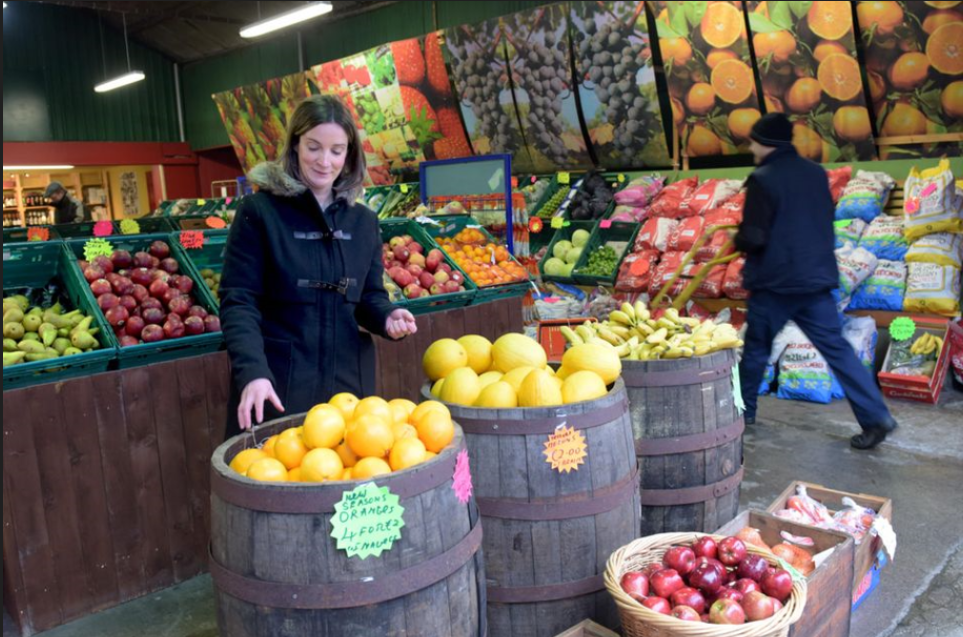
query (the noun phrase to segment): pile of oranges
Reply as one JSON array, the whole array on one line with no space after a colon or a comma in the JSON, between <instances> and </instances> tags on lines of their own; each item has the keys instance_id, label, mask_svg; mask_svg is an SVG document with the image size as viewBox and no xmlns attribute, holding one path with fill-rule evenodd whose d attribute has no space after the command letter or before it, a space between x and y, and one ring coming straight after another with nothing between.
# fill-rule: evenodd
<instances>
[{"instance_id":1,"label":"pile of oranges","mask_svg":"<svg viewBox=\"0 0 963 637\"><path fill-rule=\"evenodd\" d=\"M513 259L507 247L488 242L487 237L477 229L465 229L452 238L440 238L439 243L442 248L478 287L485 287L528 280L527 270Z\"/></svg>"},{"instance_id":2,"label":"pile of oranges","mask_svg":"<svg viewBox=\"0 0 963 637\"><path fill-rule=\"evenodd\" d=\"M431 401L419 405L407 400L388 401L375 397L360 400L351 394L339 394L326 404L316 406L308 413L302 426L289 429L267 440L261 448L245 450L233 459L230 466L234 471L256 481L313 484L328 482L369 480L384 475L405 470L429 461L453 442L455 431L450 412L443 404Z\"/></svg>"}]
</instances>

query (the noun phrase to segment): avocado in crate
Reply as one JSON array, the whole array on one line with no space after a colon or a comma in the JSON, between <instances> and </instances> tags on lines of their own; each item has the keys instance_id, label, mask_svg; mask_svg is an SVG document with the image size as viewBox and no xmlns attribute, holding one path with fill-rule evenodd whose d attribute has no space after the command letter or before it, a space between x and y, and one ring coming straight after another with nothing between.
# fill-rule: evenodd
<instances>
[{"instance_id":1,"label":"avocado in crate","mask_svg":"<svg viewBox=\"0 0 963 637\"><path fill-rule=\"evenodd\" d=\"M603 222L598 224L583 251L573 273L574 278L579 285L593 286L598 285L615 286L620 265L633 246L636 237L640 229L640 224L631 223Z\"/></svg>"},{"instance_id":2,"label":"avocado in crate","mask_svg":"<svg viewBox=\"0 0 963 637\"><path fill-rule=\"evenodd\" d=\"M186 247L183 242L185 235L181 233L174 233L171 239L183 249L187 257L187 266L191 268L191 274L195 279L204 283L214 300L219 306L220 300L219 293L224 262L229 234L228 230L202 230L203 244L199 247Z\"/></svg>"},{"instance_id":3,"label":"avocado in crate","mask_svg":"<svg viewBox=\"0 0 963 637\"><path fill-rule=\"evenodd\" d=\"M105 372L116 354L116 342L108 325L97 308L77 265L61 242L19 244L4 248L3 352L3 388L7 390Z\"/></svg>"},{"instance_id":4,"label":"avocado in crate","mask_svg":"<svg viewBox=\"0 0 963 637\"><path fill-rule=\"evenodd\" d=\"M596 225L596 222L574 222L568 222L556 231L552 241L545 256L539 264L539 268L543 281L550 281L562 283L574 283L573 272L576 265L578 263Z\"/></svg>"},{"instance_id":5,"label":"avocado in crate","mask_svg":"<svg viewBox=\"0 0 963 637\"><path fill-rule=\"evenodd\" d=\"M118 357L120 367L125 368L161 362L218 351L223 343L217 306L203 282L195 275L182 246L171 243L169 235L138 235L126 237L110 237L104 240L113 251L110 256L98 256L88 263L85 251L88 241L79 240L66 242L67 248L77 260L104 317L114 332L120 346Z\"/></svg>"}]
</instances>

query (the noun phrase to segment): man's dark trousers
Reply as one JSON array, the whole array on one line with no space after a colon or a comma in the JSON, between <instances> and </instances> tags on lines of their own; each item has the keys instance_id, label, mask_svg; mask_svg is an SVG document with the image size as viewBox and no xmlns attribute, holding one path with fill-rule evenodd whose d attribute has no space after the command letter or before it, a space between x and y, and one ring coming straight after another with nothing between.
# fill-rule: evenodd
<instances>
[{"instance_id":1,"label":"man's dark trousers","mask_svg":"<svg viewBox=\"0 0 963 637\"><path fill-rule=\"evenodd\" d=\"M852 347L842 335L841 319L831 292L799 295L782 295L766 291L754 292L749 302L748 329L744 354L740 369L740 375L747 417L755 419L758 403L758 394L775 338L790 320L795 322L826 360L846 394L859 424L865 430L881 428L890 420L890 415L872 375L859 360Z\"/></svg>"}]
</instances>

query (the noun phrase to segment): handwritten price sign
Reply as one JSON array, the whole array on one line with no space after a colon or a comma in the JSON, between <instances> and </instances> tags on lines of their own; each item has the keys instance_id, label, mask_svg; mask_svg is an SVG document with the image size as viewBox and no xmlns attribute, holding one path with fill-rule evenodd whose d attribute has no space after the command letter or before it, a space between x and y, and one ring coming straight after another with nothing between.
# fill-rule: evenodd
<instances>
[{"instance_id":1,"label":"handwritten price sign","mask_svg":"<svg viewBox=\"0 0 963 637\"><path fill-rule=\"evenodd\" d=\"M202 231L182 231L180 237L180 242L185 249L200 249L204 246L205 238Z\"/></svg>"},{"instance_id":2,"label":"handwritten price sign","mask_svg":"<svg viewBox=\"0 0 963 637\"><path fill-rule=\"evenodd\" d=\"M582 433L572 428L561 427L550 436L545 445L544 456L552 468L560 473L569 473L573 471L578 471L579 467L584 463L587 456L587 443Z\"/></svg>"},{"instance_id":3,"label":"handwritten price sign","mask_svg":"<svg viewBox=\"0 0 963 637\"><path fill-rule=\"evenodd\" d=\"M391 493L388 487L379 487L373 483L367 483L350 492L346 491L341 502L335 505L335 514L332 520L333 531L331 535L336 541L338 549L346 552L349 557L358 557L363 560L373 556L378 557L386 551L390 551L395 542L401 539L401 530L405 525L403 518L405 509L401 506L399 497Z\"/></svg>"}]
</instances>

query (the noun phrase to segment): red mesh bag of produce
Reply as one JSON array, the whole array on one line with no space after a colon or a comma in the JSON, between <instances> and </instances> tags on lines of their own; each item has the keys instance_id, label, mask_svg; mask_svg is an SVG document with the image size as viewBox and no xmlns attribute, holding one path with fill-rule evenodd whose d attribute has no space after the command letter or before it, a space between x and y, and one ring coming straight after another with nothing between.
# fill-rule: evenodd
<instances>
[{"instance_id":1,"label":"red mesh bag of produce","mask_svg":"<svg viewBox=\"0 0 963 637\"><path fill-rule=\"evenodd\" d=\"M831 191L834 203L838 203L842 195L844 190L852 178L852 166L847 166L842 168L827 171Z\"/></svg>"},{"instance_id":2,"label":"red mesh bag of produce","mask_svg":"<svg viewBox=\"0 0 963 637\"><path fill-rule=\"evenodd\" d=\"M726 248L731 240L729 231L720 230L713 234L710 240L701 248L696 252L696 261L700 263L707 263L715 259L731 255L735 250L734 246L730 245Z\"/></svg>"},{"instance_id":3,"label":"red mesh bag of produce","mask_svg":"<svg viewBox=\"0 0 963 637\"><path fill-rule=\"evenodd\" d=\"M660 258L660 253L656 250L646 250L644 251L636 252L626 257L621 266L616 284L616 291L637 293L647 291L651 283Z\"/></svg>"},{"instance_id":4,"label":"red mesh bag of produce","mask_svg":"<svg viewBox=\"0 0 963 637\"><path fill-rule=\"evenodd\" d=\"M656 296L670 280L681 265L686 255L684 252L668 252L663 255L661 260L656 269L649 287L650 296Z\"/></svg>"},{"instance_id":5,"label":"red mesh bag of produce","mask_svg":"<svg viewBox=\"0 0 963 637\"><path fill-rule=\"evenodd\" d=\"M667 251L689 252L694 247L696 242L702 237L705 226L705 219L702 217L692 217L683 220L670 235L668 240Z\"/></svg>"},{"instance_id":6,"label":"red mesh bag of produce","mask_svg":"<svg viewBox=\"0 0 963 637\"><path fill-rule=\"evenodd\" d=\"M703 215L709 211L714 209L737 194L742 186L742 182L735 180L709 179L695 189L690 196L681 203L680 210L682 216L686 217L698 215Z\"/></svg>"},{"instance_id":7,"label":"red mesh bag of produce","mask_svg":"<svg viewBox=\"0 0 963 637\"><path fill-rule=\"evenodd\" d=\"M950 347L951 363L957 382L963 385L963 320L950 324Z\"/></svg>"},{"instance_id":8,"label":"red mesh bag of produce","mask_svg":"<svg viewBox=\"0 0 963 637\"><path fill-rule=\"evenodd\" d=\"M727 270L724 283L723 290L726 297L733 300L745 300L749 298L749 293L743 286L743 270L746 262L745 258L739 258L730 263Z\"/></svg>"},{"instance_id":9,"label":"red mesh bag of produce","mask_svg":"<svg viewBox=\"0 0 963 637\"><path fill-rule=\"evenodd\" d=\"M677 219L687 216L681 209L682 203L691 197L698 186L698 177L693 177L672 184L663 189L652 204L649 211L649 217L661 217Z\"/></svg>"},{"instance_id":10,"label":"red mesh bag of produce","mask_svg":"<svg viewBox=\"0 0 963 637\"><path fill-rule=\"evenodd\" d=\"M738 225L742 223L746 196L744 192L736 195L725 202L720 206L712 210L706 214L706 227L721 226Z\"/></svg>"}]
</instances>

